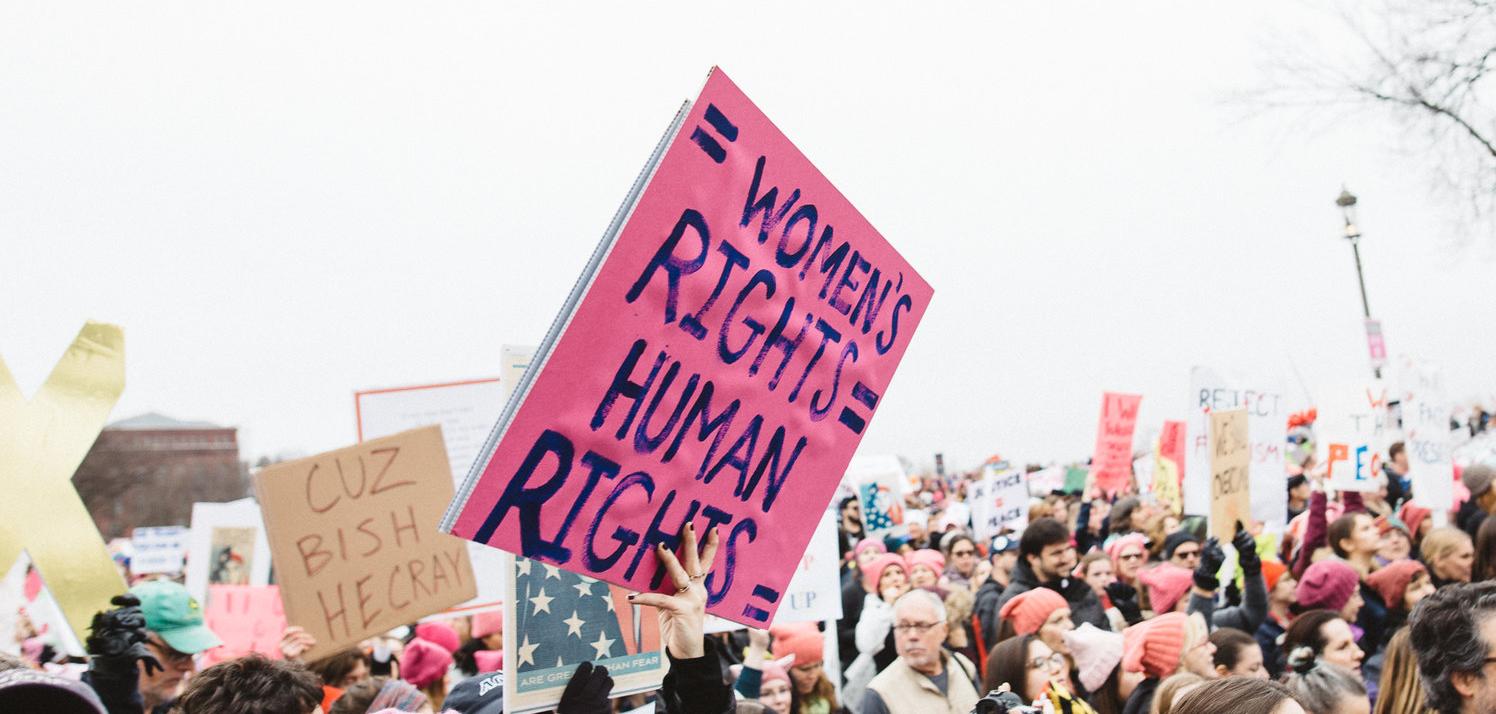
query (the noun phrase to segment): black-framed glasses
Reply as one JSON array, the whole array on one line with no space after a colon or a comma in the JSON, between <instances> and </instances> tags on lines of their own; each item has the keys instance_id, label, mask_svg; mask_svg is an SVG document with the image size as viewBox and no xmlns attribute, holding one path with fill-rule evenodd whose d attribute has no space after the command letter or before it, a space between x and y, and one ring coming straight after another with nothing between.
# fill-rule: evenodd
<instances>
[{"instance_id":1,"label":"black-framed glasses","mask_svg":"<svg viewBox=\"0 0 1496 714\"><path fill-rule=\"evenodd\" d=\"M1173 556L1174 558L1183 559L1197 558L1201 555L1199 550L1194 550L1190 551L1176 551Z\"/></svg>"},{"instance_id":2,"label":"black-framed glasses","mask_svg":"<svg viewBox=\"0 0 1496 714\"><path fill-rule=\"evenodd\" d=\"M960 550L958 551L952 551L952 557L974 556L976 551L972 550Z\"/></svg>"},{"instance_id":3,"label":"black-framed glasses","mask_svg":"<svg viewBox=\"0 0 1496 714\"><path fill-rule=\"evenodd\" d=\"M900 633L913 632L917 634L922 634L941 624L943 623L938 622L923 622L901 623L896 624L893 629Z\"/></svg>"}]
</instances>

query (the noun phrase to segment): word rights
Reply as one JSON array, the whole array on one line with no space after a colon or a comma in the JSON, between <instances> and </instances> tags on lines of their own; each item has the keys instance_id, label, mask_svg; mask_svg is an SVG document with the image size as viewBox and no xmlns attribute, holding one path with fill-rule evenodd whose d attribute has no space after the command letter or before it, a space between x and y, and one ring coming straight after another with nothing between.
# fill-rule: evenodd
<instances>
[{"instance_id":1,"label":"word rights","mask_svg":"<svg viewBox=\"0 0 1496 714\"><path fill-rule=\"evenodd\" d=\"M501 433L447 518L452 533L629 588L673 592L651 551L658 543L674 549L687 521L703 536L718 528L722 546L707 582L709 612L742 624L769 622L813 532L932 296L931 288L720 70L713 70L701 95L685 115L581 299Z\"/></svg>"}]
</instances>

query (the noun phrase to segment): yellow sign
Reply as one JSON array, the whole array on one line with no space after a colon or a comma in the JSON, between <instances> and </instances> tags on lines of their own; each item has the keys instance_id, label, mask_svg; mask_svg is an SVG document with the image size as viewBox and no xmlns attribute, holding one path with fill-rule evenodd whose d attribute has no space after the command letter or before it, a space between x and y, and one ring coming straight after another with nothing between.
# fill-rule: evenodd
<instances>
[{"instance_id":1,"label":"yellow sign","mask_svg":"<svg viewBox=\"0 0 1496 714\"><path fill-rule=\"evenodd\" d=\"M109 598L124 591L124 584L91 517L70 480L102 429L124 386L124 343L122 330L114 325L88 322L36 394L29 402L0 358L0 481L9 493L0 502L0 568L8 568L26 551L81 642L94 613L109 608Z\"/></svg>"}]
</instances>

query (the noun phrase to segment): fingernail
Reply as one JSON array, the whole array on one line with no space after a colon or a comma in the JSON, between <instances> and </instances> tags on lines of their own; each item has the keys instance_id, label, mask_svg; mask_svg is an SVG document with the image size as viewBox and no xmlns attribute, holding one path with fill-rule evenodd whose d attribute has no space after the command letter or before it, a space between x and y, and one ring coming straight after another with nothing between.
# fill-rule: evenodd
<instances>
[{"instance_id":1,"label":"fingernail","mask_svg":"<svg viewBox=\"0 0 1496 714\"><path fill-rule=\"evenodd\" d=\"M687 530L693 532L694 534L694 524L689 522L686 525Z\"/></svg>"}]
</instances>

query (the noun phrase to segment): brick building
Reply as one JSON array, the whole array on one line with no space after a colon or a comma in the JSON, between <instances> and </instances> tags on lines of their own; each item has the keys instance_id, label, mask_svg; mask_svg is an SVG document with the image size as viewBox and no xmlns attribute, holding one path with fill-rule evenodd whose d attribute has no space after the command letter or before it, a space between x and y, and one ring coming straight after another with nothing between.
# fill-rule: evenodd
<instances>
[{"instance_id":1,"label":"brick building","mask_svg":"<svg viewBox=\"0 0 1496 714\"><path fill-rule=\"evenodd\" d=\"M196 501L230 501L248 494L247 470L240 464L236 430L202 422L179 421L153 412L110 424L101 433L72 479L105 539L127 536L134 526L189 525L192 504Z\"/></svg>"}]
</instances>

